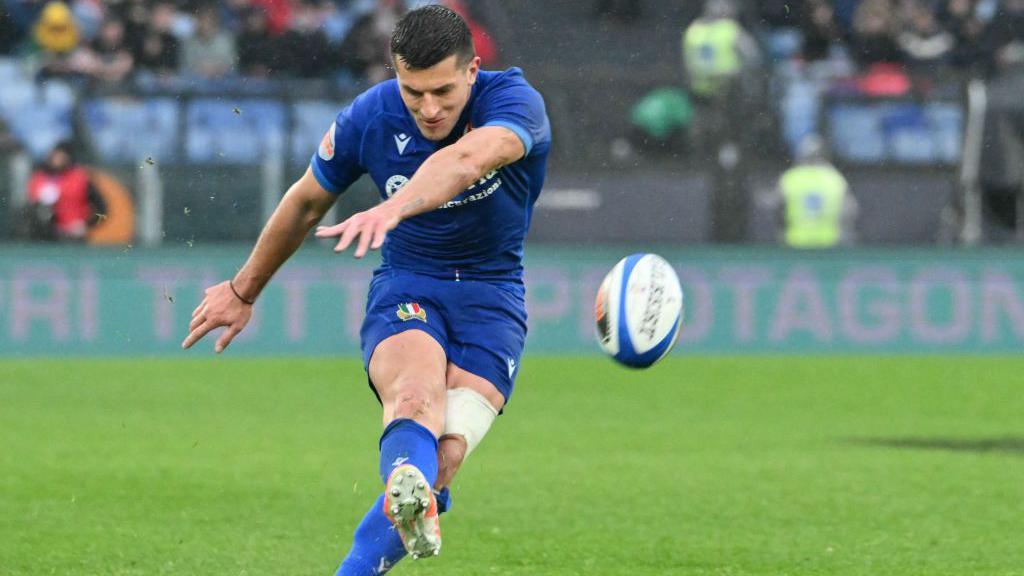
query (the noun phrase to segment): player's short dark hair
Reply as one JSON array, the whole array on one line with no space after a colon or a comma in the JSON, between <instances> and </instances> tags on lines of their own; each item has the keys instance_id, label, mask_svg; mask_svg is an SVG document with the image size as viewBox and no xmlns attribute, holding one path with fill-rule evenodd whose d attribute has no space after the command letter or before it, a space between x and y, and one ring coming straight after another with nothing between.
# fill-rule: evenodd
<instances>
[{"instance_id":1,"label":"player's short dark hair","mask_svg":"<svg viewBox=\"0 0 1024 576\"><path fill-rule=\"evenodd\" d=\"M476 55L470 30L464 19L458 14L445 6L432 4L409 12L399 20L391 37L390 48L393 57L401 57L405 66L411 69L425 69L433 66L452 55L457 55L459 64L465 64Z\"/></svg>"}]
</instances>

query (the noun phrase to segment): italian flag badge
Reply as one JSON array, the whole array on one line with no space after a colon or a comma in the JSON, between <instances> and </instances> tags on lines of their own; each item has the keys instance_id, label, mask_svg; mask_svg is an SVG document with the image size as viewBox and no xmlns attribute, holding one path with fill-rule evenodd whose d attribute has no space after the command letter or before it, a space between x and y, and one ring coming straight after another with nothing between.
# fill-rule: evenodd
<instances>
[{"instance_id":1,"label":"italian flag badge","mask_svg":"<svg viewBox=\"0 0 1024 576\"><path fill-rule=\"evenodd\" d=\"M421 306L416 303L403 303L398 306L396 313L399 319L403 321L407 321L411 319L417 319L425 322L427 321L426 312Z\"/></svg>"}]
</instances>

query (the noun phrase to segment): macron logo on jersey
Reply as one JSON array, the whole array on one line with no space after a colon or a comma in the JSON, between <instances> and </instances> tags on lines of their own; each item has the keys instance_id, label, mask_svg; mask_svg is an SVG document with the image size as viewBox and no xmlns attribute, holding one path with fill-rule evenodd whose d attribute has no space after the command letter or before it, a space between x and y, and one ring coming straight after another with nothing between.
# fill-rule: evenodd
<instances>
[{"instance_id":1,"label":"macron logo on jersey","mask_svg":"<svg viewBox=\"0 0 1024 576\"><path fill-rule=\"evenodd\" d=\"M394 138L399 154L403 155L406 148L412 137L404 133L400 133L402 134L395 135Z\"/></svg>"}]
</instances>

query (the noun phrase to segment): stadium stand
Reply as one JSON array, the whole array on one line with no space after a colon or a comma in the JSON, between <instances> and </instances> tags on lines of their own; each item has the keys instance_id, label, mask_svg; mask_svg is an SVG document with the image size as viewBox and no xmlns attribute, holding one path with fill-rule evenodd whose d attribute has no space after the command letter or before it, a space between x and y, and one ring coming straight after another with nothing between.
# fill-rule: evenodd
<instances>
[{"instance_id":1,"label":"stadium stand","mask_svg":"<svg viewBox=\"0 0 1024 576\"><path fill-rule=\"evenodd\" d=\"M111 3L77 0L70 3L79 47L63 57L61 73L46 72L49 60L34 31L47 3L8 2L0 28L0 117L20 146L36 160L57 141L71 138L85 146L86 158L121 173L151 157L167 172L198 165L236 171L243 181L246 167L262 166L266 158L283 154L289 178L303 167L320 135L346 100L385 72L378 35L401 9L419 4L420 0L341 0L288 2L228 0L216 4L216 19L238 50L238 72L216 80L182 74L184 47L196 33L199 2L137 0ZM928 242L938 237L939 215L955 191L966 123L965 81L991 76L997 45L1012 41L1019 32L990 32L999 4L993 0L904 1L872 0L738 2L741 24L753 33L764 55L765 88L743 116L753 152L744 158L745 186L755 195L770 184L807 135L823 133L833 156L848 177L869 223L873 206L886 206L894 198L915 200L905 212L912 221L894 232L860 235L867 242ZM544 93L556 135L550 188L571 189L589 173L629 172L636 187L649 186L654 197L682 203L671 211L704 210L715 186L707 184L707 167L717 163L716 151L678 137L647 150L637 141L631 110L648 95L684 86L681 46L682 32L702 11L701 3L649 0L642 2L450 1L452 7L471 17L476 40L488 61L521 64ZM121 22L133 65L122 82L103 81L75 53L102 53L99 38L105 22ZM560 238L558 215L550 222L540 213L536 233ZM594 190L613 206L611 179L599 179ZM677 194L679 182L703 182L689 190L704 199L692 204L693 194ZM763 241L776 235L755 225L748 236ZM676 239L693 241L692 231L673 226ZM899 179L879 177L879 171L898 169ZM888 205L882 221L905 209ZM932 188L922 204L913 190ZM230 187L221 194L253 195ZM257 233L255 224L242 237Z\"/></svg>"}]
</instances>

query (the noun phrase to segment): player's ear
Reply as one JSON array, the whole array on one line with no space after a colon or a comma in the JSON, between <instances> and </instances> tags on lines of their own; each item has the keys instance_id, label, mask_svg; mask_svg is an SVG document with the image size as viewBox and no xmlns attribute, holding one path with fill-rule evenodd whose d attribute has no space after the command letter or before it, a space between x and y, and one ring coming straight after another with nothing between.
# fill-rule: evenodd
<instances>
[{"instance_id":1,"label":"player's ear","mask_svg":"<svg viewBox=\"0 0 1024 576\"><path fill-rule=\"evenodd\" d=\"M467 76L469 84L471 85L475 84L480 67L480 56L474 56L470 61L467 68Z\"/></svg>"}]
</instances>

